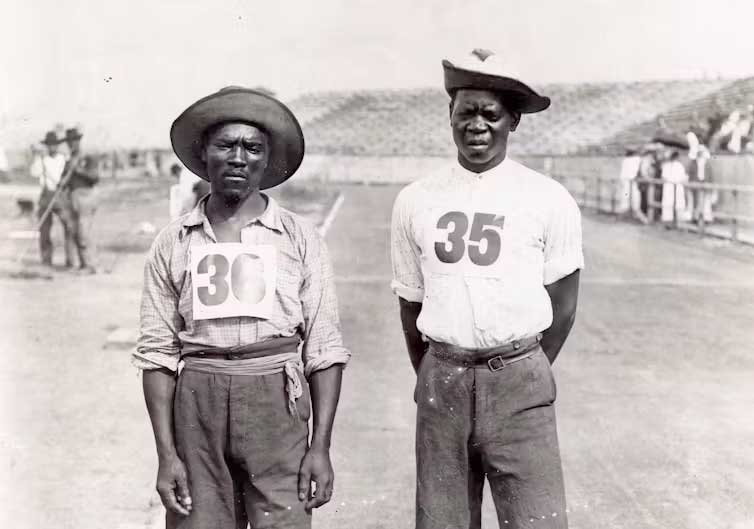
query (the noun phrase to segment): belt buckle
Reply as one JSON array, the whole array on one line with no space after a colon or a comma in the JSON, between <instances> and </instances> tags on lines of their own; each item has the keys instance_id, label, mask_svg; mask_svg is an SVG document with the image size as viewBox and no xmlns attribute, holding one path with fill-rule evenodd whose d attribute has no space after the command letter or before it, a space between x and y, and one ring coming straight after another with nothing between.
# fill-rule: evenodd
<instances>
[{"instance_id":1,"label":"belt buckle","mask_svg":"<svg viewBox=\"0 0 754 529\"><path fill-rule=\"evenodd\" d=\"M494 372L504 369L507 365L504 359L499 355L494 357L487 360L487 364L490 370Z\"/></svg>"}]
</instances>

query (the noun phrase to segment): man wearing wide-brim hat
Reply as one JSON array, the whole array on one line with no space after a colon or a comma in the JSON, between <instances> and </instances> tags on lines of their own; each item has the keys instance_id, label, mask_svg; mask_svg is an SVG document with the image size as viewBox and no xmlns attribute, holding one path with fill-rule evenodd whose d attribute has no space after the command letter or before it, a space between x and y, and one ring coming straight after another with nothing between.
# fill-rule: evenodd
<instances>
[{"instance_id":1,"label":"man wearing wide-brim hat","mask_svg":"<svg viewBox=\"0 0 754 529\"><path fill-rule=\"evenodd\" d=\"M417 406L416 443L417 483L416 528L480 528L482 489L487 476L501 527L566 528L566 507L554 412L555 385L551 367L574 323L580 270L583 266L580 213L575 201L559 183L510 159L507 153L509 135L516 130L522 115L546 110L551 102L522 81L500 57L485 50L476 50L456 60L443 60L445 87L450 97L449 120L458 158L445 169L423 177L398 193L393 210L391 244L394 277L391 288L399 297L401 319L411 362L418 375L414 396Z\"/></svg>"},{"instance_id":2,"label":"man wearing wide-brim hat","mask_svg":"<svg viewBox=\"0 0 754 529\"><path fill-rule=\"evenodd\" d=\"M95 263L92 240L89 232L96 210L97 198L95 192L95 187L100 179L99 162L95 157L84 153L81 148L83 134L79 127L72 127L66 130L65 141L69 149L70 157L66 166L66 173L71 172L66 185L70 198L68 202L72 229L72 239L78 255L78 265L81 272L89 274L96 273Z\"/></svg>"},{"instance_id":3,"label":"man wearing wide-brim hat","mask_svg":"<svg viewBox=\"0 0 754 529\"><path fill-rule=\"evenodd\" d=\"M325 243L312 225L283 208L261 191L281 184L296 172L304 155L304 138L297 120L287 107L270 95L239 87L230 87L196 101L174 121L170 135L174 151L184 165L210 183L211 191L192 211L168 225L156 238L146 260L141 315L141 331L134 360L144 371L144 392L156 440L159 463L157 489L168 512L167 526L193 529L251 527L311 527L311 509L330 501L334 481L328 450L340 388L342 368L351 355L342 343L332 270ZM310 404L313 412L313 436L308 444Z\"/></svg>"},{"instance_id":4,"label":"man wearing wide-brim hat","mask_svg":"<svg viewBox=\"0 0 754 529\"><path fill-rule=\"evenodd\" d=\"M72 220L70 216L69 197L67 190L59 188L65 172L66 160L64 154L59 151L59 146L62 142L55 131L49 131L40 143L44 145L46 152L40 154L36 151L29 170L31 176L39 180L40 192L38 203L39 231L39 245L41 261L44 266L52 266L53 256L53 247L51 234L53 215L57 216L63 227L64 239L65 265L67 269L73 266L73 258L74 250Z\"/></svg>"}]
</instances>

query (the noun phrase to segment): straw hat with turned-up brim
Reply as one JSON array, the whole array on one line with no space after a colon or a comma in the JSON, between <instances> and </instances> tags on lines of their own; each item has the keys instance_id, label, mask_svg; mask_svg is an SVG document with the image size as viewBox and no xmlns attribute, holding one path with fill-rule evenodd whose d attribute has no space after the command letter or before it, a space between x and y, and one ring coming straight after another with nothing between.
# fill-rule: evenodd
<instances>
[{"instance_id":1,"label":"straw hat with turned-up brim","mask_svg":"<svg viewBox=\"0 0 754 529\"><path fill-rule=\"evenodd\" d=\"M520 80L513 66L491 51L482 49L476 49L471 52L456 59L446 59L442 61L444 72L444 82L446 91L452 96L457 90L465 88L487 90L501 94L507 107L511 110L523 113L535 113L547 109L551 103L550 98L539 94L528 85Z\"/></svg>"},{"instance_id":2,"label":"straw hat with turned-up brim","mask_svg":"<svg viewBox=\"0 0 754 529\"><path fill-rule=\"evenodd\" d=\"M304 151L304 137L299 123L289 108L268 93L262 91L235 86L229 86L201 99L190 106L174 121L170 133L171 142L175 153L188 169L203 179L208 180L205 164L201 156L203 134L211 127L224 123L238 122L247 123L259 128L267 134L270 146L269 161L260 185L260 189L267 189L278 185L292 176L299 167L303 159Z\"/></svg>"}]
</instances>

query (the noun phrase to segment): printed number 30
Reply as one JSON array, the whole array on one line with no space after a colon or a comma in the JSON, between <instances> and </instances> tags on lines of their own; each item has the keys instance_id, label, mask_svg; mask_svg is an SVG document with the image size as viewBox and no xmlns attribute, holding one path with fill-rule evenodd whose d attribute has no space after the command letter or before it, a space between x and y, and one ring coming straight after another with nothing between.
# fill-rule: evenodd
<instances>
[{"instance_id":1,"label":"printed number 30","mask_svg":"<svg viewBox=\"0 0 754 529\"><path fill-rule=\"evenodd\" d=\"M492 227L503 228L505 217L487 213L475 213L469 235L468 254L472 263L481 266L488 266L496 262L500 254L501 246L501 238L499 232ZM452 222L454 229L447 234L447 241L440 241L435 243L435 251L438 258L441 262L452 264L460 261L466 251L466 242L464 238L468 230L469 222L465 213L458 211L451 211L439 218L437 225L437 229L448 229ZM482 240L488 242L484 253L480 249Z\"/></svg>"},{"instance_id":2,"label":"printed number 30","mask_svg":"<svg viewBox=\"0 0 754 529\"><path fill-rule=\"evenodd\" d=\"M226 301L231 290L234 296L243 303L255 304L260 302L265 296L266 288L263 278L264 266L262 261L258 256L251 254L244 254L238 255L230 266L227 258L219 254L210 254L201 259L197 266L197 274L208 274L210 265L215 267L214 274L210 275L209 281L212 288L206 286L198 287L197 294L201 303L207 306L219 305ZM229 285L227 280L229 271L231 276L231 284Z\"/></svg>"}]
</instances>

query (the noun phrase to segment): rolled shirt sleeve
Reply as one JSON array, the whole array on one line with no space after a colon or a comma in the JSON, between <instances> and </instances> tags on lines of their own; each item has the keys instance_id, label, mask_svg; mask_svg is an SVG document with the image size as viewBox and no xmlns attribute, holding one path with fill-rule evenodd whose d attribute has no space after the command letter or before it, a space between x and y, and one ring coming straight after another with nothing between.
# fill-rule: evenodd
<instances>
[{"instance_id":1,"label":"rolled shirt sleeve","mask_svg":"<svg viewBox=\"0 0 754 529\"><path fill-rule=\"evenodd\" d=\"M181 348L178 333L184 326L183 318L179 315L178 306L179 295L170 279L170 270L168 265L172 249L167 238L158 236L149 252L144 269L144 276L140 315L140 332L132 361L133 365L140 369L154 369L165 368L177 371Z\"/></svg>"},{"instance_id":2,"label":"rolled shirt sleeve","mask_svg":"<svg viewBox=\"0 0 754 529\"><path fill-rule=\"evenodd\" d=\"M424 296L424 283L421 269L420 250L414 239L410 211L410 202L407 197L407 187L397 197L393 208L391 226L391 253L393 276L391 283L391 290L398 296L408 301L422 303Z\"/></svg>"},{"instance_id":3,"label":"rolled shirt sleeve","mask_svg":"<svg viewBox=\"0 0 754 529\"><path fill-rule=\"evenodd\" d=\"M552 284L579 269L584 269L584 260L582 246L581 214L578 205L568 192L563 189L563 193L557 203L552 206L551 213L545 233L544 250L544 275L543 280L545 285Z\"/></svg>"},{"instance_id":4,"label":"rolled shirt sleeve","mask_svg":"<svg viewBox=\"0 0 754 529\"><path fill-rule=\"evenodd\" d=\"M310 377L312 373L339 364L347 364L352 354L343 345L332 264L325 242L313 228L305 237L306 245L304 256L304 279L301 286L300 297L304 322L304 341L302 349L305 377Z\"/></svg>"}]
</instances>

